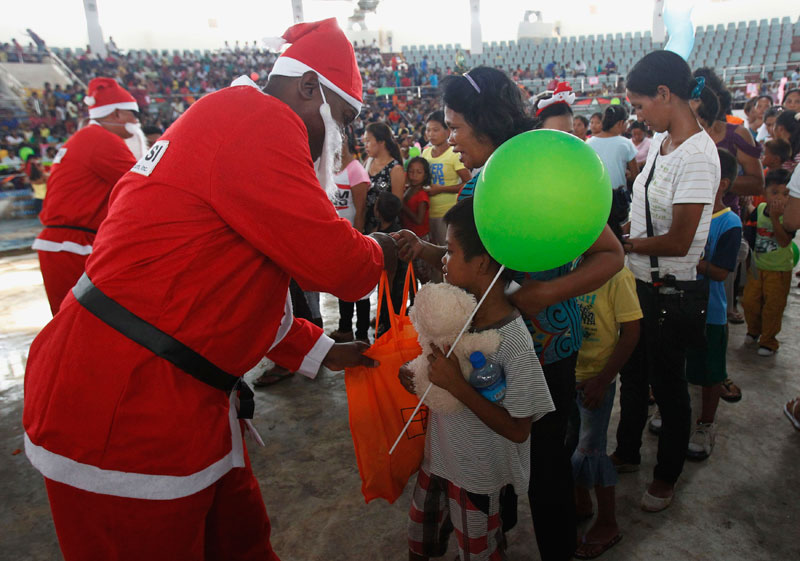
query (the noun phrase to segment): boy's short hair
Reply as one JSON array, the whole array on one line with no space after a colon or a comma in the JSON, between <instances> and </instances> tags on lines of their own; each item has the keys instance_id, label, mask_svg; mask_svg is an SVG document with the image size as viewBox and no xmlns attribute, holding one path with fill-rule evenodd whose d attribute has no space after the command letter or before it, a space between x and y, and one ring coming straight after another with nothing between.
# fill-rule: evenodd
<instances>
[{"instance_id":1,"label":"boy's short hair","mask_svg":"<svg viewBox=\"0 0 800 561\"><path fill-rule=\"evenodd\" d=\"M788 184L792 173L785 169L776 169L778 170L773 170L767 173L765 179L765 188L774 185L784 185Z\"/></svg>"},{"instance_id":2,"label":"boy's short hair","mask_svg":"<svg viewBox=\"0 0 800 561\"><path fill-rule=\"evenodd\" d=\"M768 141L764 145L765 149L769 151L783 162L785 162L791 159L791 145L783 139L773 139Z\"/></svg>"},{"instance_id":3,"label":"boy's short hair","mask_svg":"<svg viewBox=\"0 0 800 561\"><path fill-rule=\"evenodd\" d=\"M389 192L381 192L377 199L377 211L381 218L386 222L394 222L398 217L402 209L402 201L395 195Z\"/></svg>"},{"instance_id":4,"label":"boy's short hair","mask_svg":"<svg viewBox=\"0 0 800 561\"><path fill-rule=\"evenodd\" d=\"M738 163L734 155L726 149L718 148L718 153L720 162L721 174L721 179L728 179L731 186L738 175Z\"/></svg>"},{"instance_id":5,"label":"boy's short hair","mask_svg":"<svg viewBox=\"0 0 800 561\"><path fill-rule=\"evenodd\" d=\"M466 261L481 255L487 255L499 269L500 263L492 258L479 236L474 216L474 198L470 197L459 201L447 211L443 218L446 224L452 227L454 236L461 247ZM506 269L501 276L506 282L513 278L513 272Z\"/></svg>"}]
</instances>

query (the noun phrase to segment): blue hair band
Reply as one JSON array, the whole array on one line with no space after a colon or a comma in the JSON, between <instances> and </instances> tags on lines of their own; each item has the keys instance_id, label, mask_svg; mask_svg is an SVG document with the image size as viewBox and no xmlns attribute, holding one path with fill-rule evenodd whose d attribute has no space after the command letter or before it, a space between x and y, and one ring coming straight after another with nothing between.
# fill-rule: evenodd
<instances>
[{"instance_id":1,"label":"blue hair band","mask_svg":"<svg viewBox=\"0 0 800 561\"><path fill-rule=\"evenodd\" d=\"M705 86L706 81L704 77L700 76L695 78L696 82L696 86L691 93L691 99L699 99Z\"/></svg>"}]
</instances>

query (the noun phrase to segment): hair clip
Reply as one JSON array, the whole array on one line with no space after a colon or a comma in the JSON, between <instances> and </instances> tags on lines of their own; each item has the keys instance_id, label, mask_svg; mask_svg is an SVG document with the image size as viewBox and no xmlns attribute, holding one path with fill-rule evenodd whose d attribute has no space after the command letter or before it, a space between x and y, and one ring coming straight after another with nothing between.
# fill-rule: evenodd
<instances>
[{"instance_id":1,"label":"hair clip","mask_svg":"<svg viewBox=\"0 0 800 561\"><path fill-rule=\"evenodd\" d=\"M476 92L480 94L481 93L481 89L480 88L475 81L469 74L468 72L463 74L463 77L465 77L476 91Z\"/></svg>"},{"instance_id":2,"label":"hair clip","mask_svg":"<svg viewBox=\"0 0 800 561\"><path fill-rule=\"evenodd\" d=\"M705 87L705 83L706 81L704 77L700 76L695 78L696 81L696 85L691 94L691 99L700 99L702 92Z\"/></svg>"}]
</instances>

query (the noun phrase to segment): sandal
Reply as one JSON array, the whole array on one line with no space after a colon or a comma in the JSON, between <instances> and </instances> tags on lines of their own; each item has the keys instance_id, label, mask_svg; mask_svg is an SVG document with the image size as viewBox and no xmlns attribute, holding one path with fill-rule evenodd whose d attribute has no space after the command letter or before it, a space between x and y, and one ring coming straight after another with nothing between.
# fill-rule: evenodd
<instances>
[{"instance_id":1,"label":"sandal","mask_svg":"<svg viewBox=\"0 0 800 561\"><path fill-rule=\"evenodd\" d=\"M800 431L800 397L799 397L789 401L789 402L784 405L784 412L787 417L790 421L796 430Z\"/></svg>"},{"instance_id":2,"label":"sandal","mask_svg":"<svg viewBox=\"0 0 800 561\"><path fill-rule=\"evenodd\" d=\"M294 373L278 366L275 367L266 371L253 381L252 386L256 388L262 388L270 386L287 379L291 378L294 374Z\"/></svg>"},{"instance_id":3,"label":"sandal","mask_svg":"<svg viewBox=\"0 0 800 561\"><path fill-rule=\"evenodd\" d=\"M740 401L742 398L742 393L740 388L734 383L730 379L726 379L722 384L722 391L720 395L720 398L728 402L732 403Z\"/></svg>"},{"instance_id":4,"label":"sandal","mask_svg":"<svg viewBox=\"0 0 800 561\"><path fill-rule=\"evenodd\" d=\"M593 559L600 556L622 540L622 534L618 533L607 542L586 542L586 535L582 536L580 542L573 555L577 559Z\"/></svg>"}]
</instances>

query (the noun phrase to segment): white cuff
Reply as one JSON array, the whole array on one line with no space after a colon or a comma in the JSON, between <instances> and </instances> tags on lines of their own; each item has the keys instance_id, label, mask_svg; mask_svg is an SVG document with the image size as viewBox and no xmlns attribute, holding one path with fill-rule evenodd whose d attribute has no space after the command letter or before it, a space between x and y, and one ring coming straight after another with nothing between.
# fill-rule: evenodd
<instances>
[{"instance_id":1,"label":"white cuff","mask_svg":"<svg viewBox=\"0 0 800 561\"><path fill-rule=\"evenodd\" d=\"M335 341L323 333L306 355L297 372L313 380L317 375L321 365Z\"/></svg>"}]
</instances>

